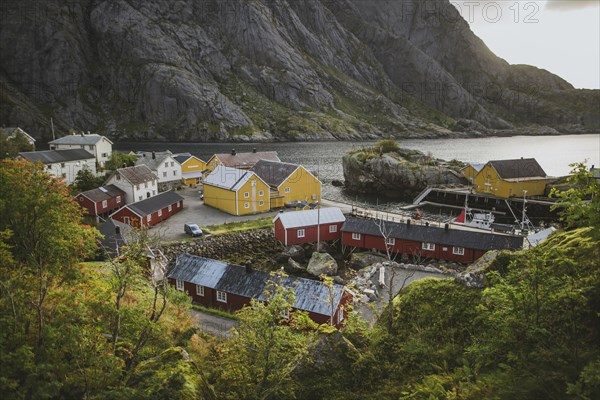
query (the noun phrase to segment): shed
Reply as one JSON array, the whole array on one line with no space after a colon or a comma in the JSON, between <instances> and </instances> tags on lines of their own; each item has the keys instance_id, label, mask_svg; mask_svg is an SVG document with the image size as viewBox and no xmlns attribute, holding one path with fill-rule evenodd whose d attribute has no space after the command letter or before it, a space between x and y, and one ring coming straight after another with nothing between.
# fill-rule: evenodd
<instances>
[{"instance_id":1,"label":"shed","mask_svg":"<svg viewBox=\"0 0 600 400\"><path fill-rule=\"evenodd\" d=\"M329 208L321 208L310 210L285 212L281 212L275 216L273 220L276 239L285 246L315 242L318 240L328 241L340 239L342 225L346 219L340 208L334 207Z\"/></svg>"},{"instance_id":2,"label":"shed","mask_svg":"<svg viewBox=\"0 0 600 400\"><path fill-rule=\"evenodd\" d=\"M183 208L183 197L177 193L172 191L167 191L141 201L129 204L123 207L114 213L110 215L110 218L117 220L121 222L135 227L146 226L152 226L162 221L167 219L179 211Z\"/></svg>"}]
</instances>

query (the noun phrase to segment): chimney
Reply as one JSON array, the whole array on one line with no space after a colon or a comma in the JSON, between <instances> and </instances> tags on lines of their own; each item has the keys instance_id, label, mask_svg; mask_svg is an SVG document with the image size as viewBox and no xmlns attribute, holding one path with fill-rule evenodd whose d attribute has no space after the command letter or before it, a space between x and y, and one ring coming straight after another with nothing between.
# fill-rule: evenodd
<instances>
[{"instance_id":1,"label":"chimney","mask_svg":"<svg viewBox=\"0 0 600 400\"><path fill-rule=\"evenodd\" d=\"M445 231L448 231L449 229L449 224L447 223L445 223L444 227Z\"/></svg>"},{"instance_id":2,"label":"chimney","mask_svg":"<svg viewBox=\"0 0 600 400\"><path fill-rule=\"evenodd\" d=\"M119 226L115 226L115 233L116 235L120 235L120 228Z\"/></svg>"},{"instance_id":3,"label":"chimney","mask_svg":"<svg viewBox=\"0 0 600 400\"><path fill-rule=\"evenodd\" d=\"M248 273L252 272L252 260L250 259L246 261L245 265L245 269L246 273Z\"/></svg>"},{"instance_id":4,"label":"chimney","mask_svg":"<svg viewBox=\"0 0 600 400\"><path fill-rule=\"evenodd\" d=\"M255 148L253 148L252 152L255 153L257 153L257 149Z\"/></svg>"},{"instance_id":5,"label":"chimney","mask_svg":"<svg viewBox=\"0 0 600 400\"><path fill-rule=\"evenodd\" d=\"M428 227L429 227L429 222L425 222L425 226Z\"/></svg>"},{"instance_id":6,"label":"chimney","mask_svg":"<svg viewBox=\"0 0 600 400\"><path fill-rule=\"evenodd\" d=\"M234 149L231 150L231 155L235 156L236 154L236 150Z\"/></svg>"},{"instance_id":7,"label":"chimney","mask_svg":"<svg viewBox=\"0 0 600 400\"><path fill-rule=\"evenodd\" d=\"M411 220L409 219L407 219L407 226L411 227L410 226L411 224Z\"/></svg>"},{"instance_id":8,"label":"chimney","mask_svg":"<svg viewBox=\"0 0 600 400\"><path fill-rule=\"evenodd\" d=\"M84 137L85 134L82 130L80 133L81 137Z\"/></svg>"},{"instance_id":9,"label":"chimney","mask_svg":"<svg viewBox=\"0 0 600 400\"><path fill-rule=\"evenodd\" d=\"M156 155L154 151L152 151L152 159L156 159Z\"/></svg>"}]
</instances>

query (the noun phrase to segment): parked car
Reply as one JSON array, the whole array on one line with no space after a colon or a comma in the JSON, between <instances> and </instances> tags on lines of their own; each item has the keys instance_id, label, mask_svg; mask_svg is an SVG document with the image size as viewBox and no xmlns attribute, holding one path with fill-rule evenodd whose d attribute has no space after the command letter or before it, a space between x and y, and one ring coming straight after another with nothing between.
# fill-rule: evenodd
<instances>
[{"instance_id":1,"label":"parked car","mask_svg":"<svg viewBox=\"0 0 600 400\"><path fill-rule=\"evenodd\" d=\"M189 235L193 237L198 237L203 235L202 231L197 224L190 223L186 223L184 226L184 232Z\"/></svg>"}]
</instances>

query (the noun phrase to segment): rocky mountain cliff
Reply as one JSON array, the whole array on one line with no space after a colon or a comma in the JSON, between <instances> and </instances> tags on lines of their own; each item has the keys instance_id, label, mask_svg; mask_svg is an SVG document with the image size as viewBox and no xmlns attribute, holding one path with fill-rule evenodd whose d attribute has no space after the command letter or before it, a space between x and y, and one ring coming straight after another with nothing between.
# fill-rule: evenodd
<instances>
[{"instance_id":1,"label":"rocky mountain cliff","mask_svg":"<svg viewBox=\"0 0 600 400\"><path fill-rule=\"evenodd\" d=\"M350 139L411 135L450 135L454 131L486 134L496 129L515 130L533 124L548 132L597 129L600 125L600 91L575 90L568 82L546 71L523 65L510 65L494 55L472 31L449 1L292 0L176 0L82 0L77 2L18 0L3 0L0 19L0 125L19 125L38 138L49 139L51 116L59 133L69 129L97 131L115 138L182 141Z\"/></svg>"}]
</instances>

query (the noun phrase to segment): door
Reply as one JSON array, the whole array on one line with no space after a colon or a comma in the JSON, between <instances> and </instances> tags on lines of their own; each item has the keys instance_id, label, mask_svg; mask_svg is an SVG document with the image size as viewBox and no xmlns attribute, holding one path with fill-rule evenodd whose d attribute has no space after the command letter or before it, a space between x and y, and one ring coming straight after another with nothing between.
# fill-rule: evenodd
<instances>
[{"instance_id":1,"label":"door","mask_svg":"<svg viewBox=\"0 0 600 400\"><path fill-rule=\"evenodd\" d=\"M124 222L126 224L130 225L130 217L126 216L125 215L123 223Z\"/></svg>"}]
</instances>

